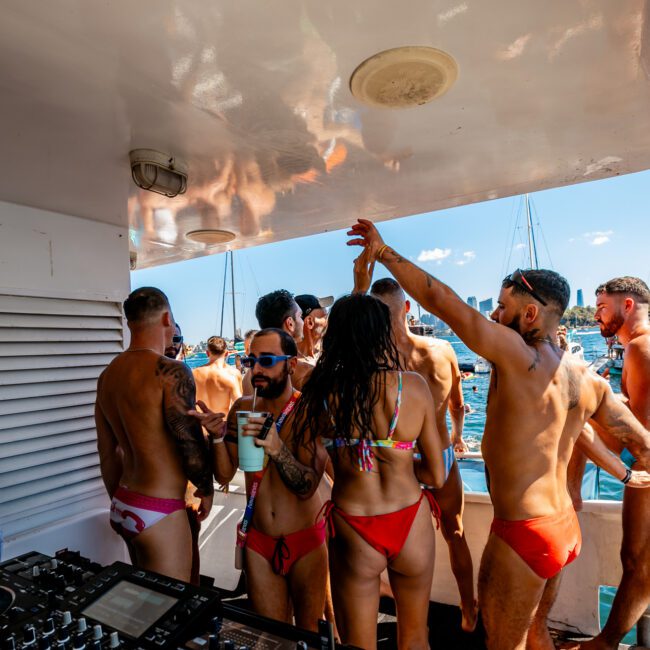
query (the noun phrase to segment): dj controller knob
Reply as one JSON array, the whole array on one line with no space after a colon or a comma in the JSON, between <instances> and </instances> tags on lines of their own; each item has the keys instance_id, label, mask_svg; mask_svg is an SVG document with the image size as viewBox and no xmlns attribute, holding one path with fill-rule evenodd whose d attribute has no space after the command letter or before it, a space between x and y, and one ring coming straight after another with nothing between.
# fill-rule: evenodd
<instances>
[{"instance_id":1,"label":"dj controller knob","mask_svg":"<svg viewBox=\"0 0 650 650\"><path fill-rule=\"evenodd\" d=\"M78 619L77 624L77 631L80 635L81 634L85 633L87 629L87 623L86 618L82 617Z\"/></svg>"},{"instance_id":2,"label":"dj controller knob","mask_svg":"<svg viewBox=\"0 0 650 650\"><path fill-rule=\"evenodd\" d=\"M308 650L308 646L306 642L301 640L297 642L296 646L296 650Z\"/></svg>"},{"instance_id":3,"label":"dj controller knob","mask_svg":"<svg viewBox=\"0 0 650 650\"><path fill-rule=\"evenodd\" d=\"M209 635L208 642L208 650L219 650L220 648L220 641L219 634L217 634L213 633Z\"/></svg>"},{"instance_id":4,"label":"dj controller knob","mask_svg":"<svg viewBox=\"0 0 650 650\"><path fill-rule=\"evenodd\" d=\"M42 629L42 635L47 637L54 634L55 630L55 624L54 619L50 617L45 622Z\"/></svg>"},{"instance_id":5,"label":"dj controller knob","mask_svg":"<svg viewBox=\"0 0 650 650\"><path fill-rule=\"evenodd\" d=\"M53 558L50 562L50 567L52 570L56 570L58 567L58 560L55 558Z\"/></svg>"},{"instance_id":6,"label":"dj controller knob","mask_svg":"<svg viewBox=\"0 0 650 650\"><path fill-rule=\"evenodd\" d=\"M2 647L3 650L16 650L17 646L16 642L16 638L12 633L12 635L5 639L4 639Z\"/></svg>"},{"instance_id":7,"label":"dj controller knob","mask_svg":"<svg viewBox=\"0 0 650 650\"><path fill-rule=\"evenodd\" d=\"M52 648L51 638L45 636L40 638L38 645L39 650L51 650Z\"/></svg>"},{"instance_id":8,"label":"dj controller knob","mask_svg":"<svg viewBox=\"0 0 650 650\"><path fill-rule=\"evenodd\" d=\"M232 640L228 639L224 641L224 645L223 646L224 650L235 650L235 644Z\"/></svg>"},{"instance_id":9,"label":"dj controller knob","mask_svg":"<svg viewBox=\"0 0 650 650\"><path fill-rule=\"evenodd\" d=\"M72 616L70 611L68 610L67 610L63 612L62 617L62 625L67 627L68 626L72 623Z\"/></svg>"},{"instance_id":10,"label":"dj controller knob","mask_svg":"<svg viewBox=\"0 0 650 650\"><path fill-rule=\"evenodd\" d=\"M36 643L36 629L30 625L26 625L23 630L23 646L28 646Z\"/></svg>"},{"instance_id":11,"label":"dj controller knob","mask_svg":"<svg viewBox=\"0 0 650 650\"><path fill-rule=\"evenodd\" d=\"M103 637L103 631L102 626L98 624L93 626L92 633L92 640L95 641L100 641Z\"/></svg>"},{"instance_id":12,"label":"dj controller knob","mask_svg":"<svg viewBox=\"0 0 650 650\"><path fill-rule=\"evenodd\" d=\"M32 579L36 582L37 582L40 576L41 572L40 573L40 568L38 565L34 565L33 567L32 565L31 575Z\"/></svg>"},{"instance_id":13,"label":"dj controller knob","mask_svg":"<svg viewBox=\"0 0 650 650\"><path fill-rule=\"evenodd\" d=\"M83 636L79 634L77 634L74 638L72 644L72 650L85 650L86 646L86 644Z\"/></svg>"},{"instance_id":14,"label":"dj controller knob","mask_svg":"<svg viewBox=\"0 0 650 650\"><path fill-rule=\"evenodd\" d=\"M211 619L210 628L212 632L218 635L221 631L223 626L223 616L216 616Z\"/></svg>"},{"instance_id":15,"label":"dj controller knob","mask_svg":"<svg viewBox=\"0 0 650 650\"><path fill-rule=\"evenodd\" d=\"M109 645L108 647L112 649L120 647L121 643L119 637L118 632L111 632L110 634L109 641Z\"/></svg>"},{"instance_id":16,"label":"dj controller knob","mask_svg":"<svg viewBox=\"0 0 650 650\"><path fill-rule=\"evenodd\" d=\"M101 641L99 640L92 640L89 646L88 646L90 650L102 650L101 647Z\"/></svg>"}]
</instances>

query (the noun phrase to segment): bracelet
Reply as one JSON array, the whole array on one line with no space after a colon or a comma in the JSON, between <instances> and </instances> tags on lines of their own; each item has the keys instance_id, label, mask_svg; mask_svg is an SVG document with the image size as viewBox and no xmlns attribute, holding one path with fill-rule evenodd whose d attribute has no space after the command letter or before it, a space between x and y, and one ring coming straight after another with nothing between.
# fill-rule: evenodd
<instances>
[{"instance_id":1,"label":"bracelet","mask_svg":"<svg viewBox=\"0 0 650 650\"><path fill-rule=\"evenodd\" d=\"M224 436L218 437L210 436L211 441L213 445L224 443Z\"/></svg>"},{"instance_id":2,"label":"bracelet","mask_svg":"<svg viewBox=\"0 0 650 650\"><path fill-rule=\"evenodd\" d=\"M382 261L382 258L383 254L387 248L389 248L390 247L386 244L384 244L378 251L376 255L376 259L380 261Z\"/></svg>"},{"instance_id":3,"label":"bracelet","mask_svg":"<svg viewBox=\"0 0 650 650\"><path fill-rule=\"evenodd\" d=\"M623 484L627 484L630 480L632 476L632 470L628 468L627 467L625 477L621 479L621 481Z\"/></svg>"}]
</instances>

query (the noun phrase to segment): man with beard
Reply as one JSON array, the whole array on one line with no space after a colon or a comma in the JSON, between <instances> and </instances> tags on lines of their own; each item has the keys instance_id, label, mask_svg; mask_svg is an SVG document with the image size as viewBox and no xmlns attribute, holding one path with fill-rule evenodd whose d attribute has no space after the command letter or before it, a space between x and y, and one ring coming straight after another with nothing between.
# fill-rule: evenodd
<instances>
[{"instance_id":1,"label":"man with beard","mask_svg":"<svg viewBox=\"0 0 650 650\"><path fill-rule=\"evenodd\" d=\"M292 337L297 345L303 338L304 325L302 317L302 311L291 293L286 290L277 290L261 297L256 306L255 312L260 328L276 328L284 331ZM293 371L292 380L293 387L300 390L306 381L313 368L312 364L301 358L297 358ZM243 395L251 395L253 391L251 380L251 372L247 372L244 377L243 388Z\"/></svg>"},{"instance_id":2,"label":"man with beard","mask_svg":"<svg viewBox=\"0 0 650 650\"><path fill-rule=\"evenodd\" d=\"M571 294L567 281L555 272L546 270L515 271L504 279L492 323L461 300L450 288L385 245L373 223L361 219L348 233L356 238L347 243L366 247L370 260L383 262L407 293L450 326L469 348L493 364L482 450L495 517L481 563L479 579L479 604L486 630L488 649L554 648L545 621L558 592L562 569L577 557L581 544L580 527L567 490L567 467L575 441L590 418L623 442L646 468L650 466L650 435L616 398L607 383L556 346L556 331Z\"/></svg>"},{"instance_id":3,"label":"man with beard","mask_svg":"<svg viewBox=\"0 0 650 650\"><path fill-rule=\"evenodd\" d=\"M638 278L628 276L613 279L599 286L596 291L597 300L595 317L600 327L601 335L606 338L617 336L625 351L625 357L621 385L628 407L644 427L650 428L650 324L648 314L650 299L650 291L646 283ZM650 490L632 489L629 483L625 488L623 500L623 538L621 550L623 577L616 594L608 620L600 634L579 647L600 650L617 648L621 640L636 623L650 603ZM598 428L598 433L610 449L620 455L621 459L633 470L643 469L643 465L621 440Z\"/></svg>"},{"instance_id":4,"label":"man with beard","mask_svg":"<svg viewBox=\"0 0 650 650\"><path fill-rule=\"evenodd\" d=\"M302 312L302 317L304 325L303 330L303 337L302 341L297 342L299 358L304 360L313 365L315 364L320 352L321 341L327 326L327 309L333 302L333 297L318 298L314 295L308 294L304 294L294 297Z\"/></svg>"},{"instance_id":5,"label":"man with beard","mask_svg":"<svg viewBox=\"0 0 650 650\"><path fill-rule=\"evenodd\" d=\"M250 368L253 386L257 389L256 411L271 413L275 421L264 440L256 439L255 444L265 448L268 462L263 474L246 472L246 486L249 503L253 494L254 506L250 523L246 530L244 568L246 573L248 594L254 611L264 616L291 623L293 611L296 625L314 631L326 605L327 558L325 520L316 521L323 502L317 490L327 459L325 448L300 444L293 436L293 406L301 394L292 387L291 378L295 370L297 351L294 339L282 329L266 328L257 333L253 339L249 356L243 359L244 365ZM236 401L229 412L225 434L218 417L199 402L202 413L191 411L202 423L213 438L216 480L223 484L231 481L238 467L237 411L253 409L253 397L245 396ZM244 429L245 435L258 436L262 428L265 418L250 418Z\"/></svg>"}]
</instances>

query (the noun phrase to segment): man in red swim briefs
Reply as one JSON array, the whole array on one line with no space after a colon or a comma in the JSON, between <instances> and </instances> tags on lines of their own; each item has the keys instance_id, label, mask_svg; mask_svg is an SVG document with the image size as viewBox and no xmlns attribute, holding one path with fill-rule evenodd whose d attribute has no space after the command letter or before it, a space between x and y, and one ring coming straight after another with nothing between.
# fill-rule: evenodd
<instances>
[{"instance_id":1,"label":"man in red swim briefs","mask_svg":"<svg viewBox=\"0 0 650 650\"><path fill-rule=\"evenodd\" d=\"M577 557L581 543L579 524L567 490L567 467L574 444L587 420L591 418L626 445L644 468L650 467L650 434L614 396L607 383L556 346L556 331L570 296L568 282L552 270L516 271L504 279L492 323L463 302L450 288L385 245L373 223L361 219L348 233L356 238L347 243L365 246L372 257L385 265L408 294L451 327L469 348L493 364L485 430L482 446L495 517L481 563L479 582L479 603L486 631L488 649L554 648L545 621L557 594L562 568Z\"/></svg>"},{"instance_id":2,"label":"man in red swim briefs","mask_svg":"<svg viewBox=\"0 0 650 650\"><path fill-rule=\"evenodd\" d=\"M265 448L267 460L264 472L245 472L248 504L255 494L251 518L243 536L244 525L240 526L240 538L245 546L244 559L248 593L253 609L264 616L291 623L293 614L298 627L315 630L325 608L328 563L325 518L318 515L324 503L317 490L327 461L325 448L299 444L293 437L293 409L301 394L292 387L291 377L296 367L298 353L295 341L287 332L273 327L257 332L251 343L250 355L241 362L250 369L252 384L257 390L255 411L271 413L275 421L264 440L256 440L255 444ZM252 410L253 397L245 395L234 403L229 413L226 436L217 422L212 427L212 413L199 404L203 412L192 412L213 436L215 475L219 483L226 484L233 479L239 463L237 428L237 411ZM264 420L258 417L245 428L249 434L259 434Z\"/></svg>"},{"instance_id":3,"label":"man in red swim briefs","mask_svg":"<svg viewBox=\"0 0 650 650\"><path fill-rule=\"evenodd\" d=\"M133 291L124 303L124 311L131 334L130 347L113 360L99 378L95 414L101 472L111 503L110 524L126 541L134 565L189 582L191 578L194 559L195 576L198 580L198 557L193 557L192 523L187 517L185 495L189 479L196 487L195 495L200 501L198 515L199 521L206 517L212 507L213 485L211 457L200 426L187 412L195 404L195 388L191 370L181 362L162 355L171 344L176 328L167 297L158 289L145 287Z\"/></svg>"}]
</instances>

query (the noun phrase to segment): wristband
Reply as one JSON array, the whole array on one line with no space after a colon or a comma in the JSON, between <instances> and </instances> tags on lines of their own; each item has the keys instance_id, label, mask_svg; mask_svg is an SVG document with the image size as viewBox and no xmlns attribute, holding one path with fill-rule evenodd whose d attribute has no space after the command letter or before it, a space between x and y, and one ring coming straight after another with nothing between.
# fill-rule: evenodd
<instances>
[{"instance_id":1,"label":"wristband","mask_svg":"<svg viewBox=\"0 0 650 650\"><path fill-rule=\"evenodd\" d=\"M630 480L632 476L632 470L628 468L627 467L625 477L621 479L621 481L623 484L627 484Z\"/></svg>"},{"instance_id":2,"label":"wristband","mask_svg":"<svg viewBox=\"0 0 650 650\"><path fill-rule=\"evenodd\" d=\"M382 262L382 258L383 254L389 246L385 243L378 251L376 255L376 259Z\"/></svg>"},{"instance_id":3,"label":"wristband","mask_svg":"<svg viewBox=\"0 0 650 650\"><path fill-rule=\"evenodd\" d=\"M220 444L224 442L224 436L219 437L215 437L211 436L211 441L213 445Z\"/></svg>"}]
</instances>

